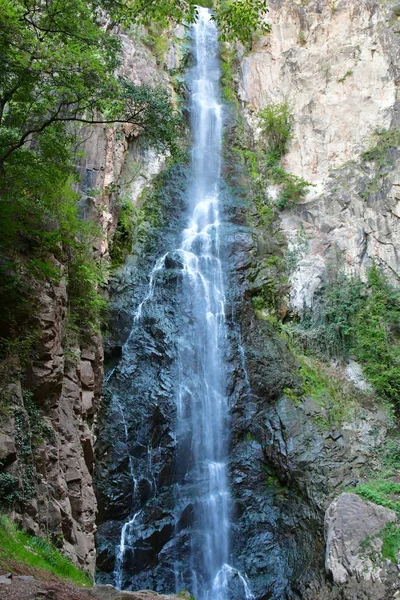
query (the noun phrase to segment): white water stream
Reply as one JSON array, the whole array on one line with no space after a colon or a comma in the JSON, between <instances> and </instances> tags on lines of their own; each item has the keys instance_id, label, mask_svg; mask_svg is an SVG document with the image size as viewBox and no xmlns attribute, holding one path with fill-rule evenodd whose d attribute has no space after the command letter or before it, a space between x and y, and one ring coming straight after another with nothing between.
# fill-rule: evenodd
<instances>
[{"instance_id":1,"label":"white water stream","mask_svg":"<svg viewBox=\"0 0 400 600\"><path fill-rule=\"evenodd\" d=\"M189 587L196 600L231 600L229 589L232 578L239 578L245 600L253 599L247 579L230 565L230 497L227 468L229 433L229 421L224 364L227 336L222 264L220 258L220 199L223 114L219 86L220 78L218 36L216 26L207 9L199 8L199 17L193 28L195 58L196 62L190 82L191 100L191 120L193 136L192 166L193 182L188 191L190 219L182 236L181 247L175 250L182 264L182 305L189 322L185 335L180 339L178 358L179 371L176 396L177 418L178 465L187 449L187 431L191 434L190 455L190 471L180 484L180 495L191 502L194 514L189 541L188 564L182 564L182 557L178 555L176 563L176 580L178 588ZM138 511L122 527L115 569L115 584L121 588L125 551L136 535L140 520ZM157 261L151 275L147 294L135 313L135 323L141 319L143 305L152 300L158 272L164 268L165 255ZM119 406L125 429L125 437L128 437L123 409ZM132 471L133 486L136 480Z\"/></svg>"}]
</instances>

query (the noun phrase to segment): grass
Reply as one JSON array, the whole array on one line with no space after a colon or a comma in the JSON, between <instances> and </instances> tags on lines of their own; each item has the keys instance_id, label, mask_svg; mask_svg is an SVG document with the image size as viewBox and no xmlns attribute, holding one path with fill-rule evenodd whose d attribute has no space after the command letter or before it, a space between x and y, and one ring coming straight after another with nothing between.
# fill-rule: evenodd
<instances>
[{"instance_id":1,"label":"grass","mask_svg":"<svg viewBox=\"0 0 400 600\"><path fill-rule=\"evenodd\" d=\"M392 522L389 522L382 531L383 537L383 543L381 552L383 557L388 559L397 565L397 555L400 551L400 529L398 525Z\"/></svg>"},{"instance_id":2,"label":"grass","mask_svg":"<svg viewBox=\"0 0 400 600\"><path fill-rule=\"evenodd\" d=\"M388 508L400 513L400 483L388 480L376 479L363 484L358 485L355 489L351 490L364 499L386 508Z\"/></svg>"},{"instance_id":3,"label":"grass","mask_svg":"<svg viewBox=\"0 0 400 600\"><path fill-rule=\"evenodd\" d=\"M343 76L337 79L338 84L339 83L343 83L346 79L348 77L352 75L353 73L353 71L352 70L348 70Z\"/></svg>"},{"instance_id":4,"label":"grass","mask_svg":"<svg viewBox=\"0 0 400 600\"><path fill-rule=\"evenodd\" d=\"M353 385L336 371L334 367L329 366L314 357L302 354L296 343L287 332L287 327L280 325L280 334L289 346L291 351L300 367L298 373L301 379L301 389L284 388L284 394L298 403L305 397L311 398L316 406L324 410L320 413L313 416L314 421L324 429L328 429L334 426L339 426L346 421L352 419L356 410L363 398L363 393L355 389Z\"/></svg>"},{"instance_id":5,"label":"grass","mask_svg":"<svg viewBox=\"0 0 400 600\"><path fill-rule=\"evenodd\" d=\"M0 516L0 548L3 552L1 558L14 560L34 568L48 571L61 578L81 586L92 586L92 579L90 575L80 570L68 559L63 555L49 542L43 538L30 536L18 529L10 519L5 516Z\"/></svg>"}]
</instances>

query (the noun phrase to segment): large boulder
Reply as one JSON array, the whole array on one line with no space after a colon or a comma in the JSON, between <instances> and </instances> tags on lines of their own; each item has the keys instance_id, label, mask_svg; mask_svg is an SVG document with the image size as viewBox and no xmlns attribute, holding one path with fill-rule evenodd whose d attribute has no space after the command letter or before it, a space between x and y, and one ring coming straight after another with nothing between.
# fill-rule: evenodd
<instances>
[{"instance_id":1,"label":"large boulder","mask_svg":"<svg viewBox=\"0 0 400 600\"><path fill-rule=\"evenodd\" d=\"M394 511L363 500L357 495L353 493L343 493L331 503L326 512L325 517L326 557L325 566L332 576L334 582L340 584L346 583L350 577L354 575L361 579L368 579L379 576L371 572L369 566L361 556L362 550L361 545L367 538L371 538L380 532L388 522L396 521L396 515Z\"/></svg>"}]
</instances>

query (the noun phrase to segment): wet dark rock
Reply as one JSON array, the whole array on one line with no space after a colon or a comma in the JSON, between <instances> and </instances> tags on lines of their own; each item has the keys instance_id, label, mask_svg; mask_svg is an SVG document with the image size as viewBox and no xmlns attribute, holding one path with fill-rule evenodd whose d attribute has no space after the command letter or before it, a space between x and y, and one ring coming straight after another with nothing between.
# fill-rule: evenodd
<instances>
[{"instance_id":1,"label":"wet dark rock","mask_svg":"<svg viewBox=\"0 0 400 600\"><path fill-rule=\"evenodd\" d=\"M362 424L346 429L330 426L324 429L317 422L329 416L314 401L299 394L295 399L285 396L286 388L299 390L298 368L287 347L268 322L258 319L252 307L249 275L260 251L273 251L273 242L260 250L256 237L246 223L246 199L226 190L225 214L221 215L226 287L226 315L229 339L226 360L228 395L231 410L230 473L232 504L231 535L232 565L246 575L256 600L315 600L324 589L327 598L349 600L355 593L350 581L343 595L332 587L325 574L324 512L329 502L347 486L354 485L365 472L371 450ZM185 182L175 180L173 187L165 192L163 209L170 212L167 229L154 234L155 243L147 254L132 258L122 270L111 297L112 305L110 352L127 344L108 384L107 401L100 416L96 454L96 486L100 512L98 520L98 582L114 583L114 571L122 527L126 521L136 515L124 561L124 589L150 588L167 593L175 589L175 565L181 566L189 555L194 511L193 503L183 495L181 482L190 487L190 497L196 497L197 484L191 477L193 436L189 430L180 442L181 463L177 464L175 385L177 374L175 360L182 333L192 324L180 301L182 263L178 253L169 251L176 246L185 218L182 204L176 204L177 188L181 194ZM135 322L135 311L148 293L149 275L158 257L166 255L151 297L143 306L140 322ZM237 577L231 577L231 600L243 600L243 586ZM381 425L377 417L374 425L378 432Z\"/></svg>"},{"instance_id":2,"label":"wet dark rock","mask_svg":"<svg viewBox=\"0 0 400 600\"><path fill-rule=\"evenodd\" d=\"M171 253L166 256L164 264L166 269L183 269L183 263L181 258L178 252L174 252L172 253Z\"/></svg>"}]
</instances>

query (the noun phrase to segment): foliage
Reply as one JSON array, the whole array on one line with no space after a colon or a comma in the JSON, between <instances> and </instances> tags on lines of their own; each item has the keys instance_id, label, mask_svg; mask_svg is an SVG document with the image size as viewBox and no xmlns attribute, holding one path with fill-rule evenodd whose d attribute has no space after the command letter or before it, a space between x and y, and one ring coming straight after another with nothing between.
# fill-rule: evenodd
<instances>
[{"instance_id":1,"label":"foliage","mask_svg":"<svg viewBox=\"0 0 400 600\"><path fill-rule=\"evenodd\" d=\"M398 525L390 521L385 527L381 533L383 541L381 553L382 552L382 557L388 559L397 565L397 555L400 551L400 529Z\"/></svg>"},{"instance_id":2,"label":"foliage","mask_svg":"<svg viewBox=\"0 0 400 600\"><path fill-rule=\"evenodd\" d=\"M296 232L295 239L291 241L291 245L286 254L287 268L289 274L293 272L296 268L299 260L300 260L308 253L310 244L309 241L309 236L306 231L302 222L299 229Z\"/></svg>"},{"instance_id":3,"label":"foliage","mask_svg":"<svg viewBox=\"0 0 400 600\"><path fill-rule=\"evenodd\" d=\"M224 99L238 107L238 99L235 90L234 78L233 74L237 57L235 50L227 44L224 44L221 56L222 60L221 68L222 72L221 82L222 88L222 94Z\"/></svg>"},{"instance_id":4,"label":"foliage","mask_svg":"<svg viewBox=\"0 0 400 600\"><path fill-rule=\"evenodd\" d=\"M132 205L129 196L123 196L121 204L118 223L110 251L113 267L119 267L130 253L140 256L151 251L156 240L158 230L167 225L167 221L170 216L163 202L166 183L176 180L178 181L182 174L180 164L172 162L167 170L161 173L153 179L151 189L145 189L140 197L136 206Z\"/></svg>"},{"instance_id":5,"label":"foliage","mask_svg":"<svg viewBox=\"0 0 400 600\"><path fill-rule=\"evenodd\" d=\"M371 148L367 150L361 155L363 160L368 161L377 161L379 166L384 166L387 152L392 149L398 148L400 145L400 130L396 129L392 129L390 130L378 130L374 133L377 139L377 143Z\"/></svg>"},{"instance_id":6,"label":"foliage","mask_svg":"<svg viewBox=\"0 0 400 600\"><path fill-rule=\"evenodd\" d=\"M169 22L180 23L184 22L189 23L195 21L198 16L198 5L216 9L213 17L216 21L220 31L221 37L224 41L240 40L244 45L250 42L253 34L258 31L269 32L271 27L265 22L265 17L268 11L266 0L204 0L200 1L194 0L137 0L133 3L127 2L116 2L112 0L98 0L98 4L104 8L117 20L125 25L135 22L140 22L147 26L153 24L160 24L164 26Z\"/></svg>"},{"instance_id":7,"label":"foliage","mask_svg":"<svg viewBox=\"0 0 400 600\"><path fill-rule=\"evenodd\" d=\"M354 492L364 499L393 510L400 513L400 483L387 480L376 479L364 484L359 484L354 490Z\"/></svg>"},{"instance_id":8,"label":"foliage","mask_svg":"<svg viewBox=\"0 0 400 600\"><path fill-rule=\"evenodd\" d=\"M129 123L153 132L153 138L165 143L170 140L163 137L166 118L168 130L172 117L168 112L169 103L165 91L157 90L152 94L147 86L137 86L128 81L116 78L114 74L120 60L119 53L120 41L101 26L100 2L79 0L55 0L50 3L38 3L34 0L1 0L0 5L0 19L3 25L0 32L0 165L4 167L15 152L32 146L32 139L39 139L46 130L58 124L57 133L63 135L68 122L99 123ZM151 12L151 3L146 0L147 12ZM113 13L118 17L114 8Z\"/></svg>"},{"instance_id":9,"label":"foliage","mask_svg":"<svg viewBox=\"0 0 400 600\"><path fill-rule=\"evenodd\" d=\"M321 297L316 300L312 309L305 310L300 323L288 325L288 330L301 344L303 349L323 358L347 358L351 354L356 356L363 368L365 376L380 396L397 404L400 391L400 291L392 286L382 272L374 265L369 269L367 283L362 282L359 278L348 277L338 259L328 267L327 279Z\"/></svg>"},{"instance_id":10,"label":"foliage","mask_svg":"<svg viewBox=\"0 0 400 600\"><path fill-rule=\"evenodd\" d=\"M0 472L0 502L1 506L6 507L10 507L23 500L23 495L19 487L19 482L18 478L14 475L10 473L6 472ZM2 466L0 463L0 468Z\"/></svg>"},{"instance_id":11,"label":"foliage","mask_svg":"<svg viewBox=\"0 0 400 600\"><path fill-rule=\"evenodd\" d=\"M340 425L345 420L350 418L355 407L355 402L354 391L351 385L336 373L333 368L328 367L321 362L312 357L302 355L295 351L294 352L296 359L300 366L298 374L301 379L301 390L284 390L287 396L297 398L301 391L301 395L310 397L316 405L324 410L314 416L314 420L321 426L325 428L329 428L333 425Z\"/></svg>"},{"instance_id":12,"label":"foliage","mask_svg":"<svg viewBox=\"0 0 400 600\"><path fill-rule=\"evenodd\" d=\"M351 70L347 70L345 74L341 77L337 79L338 84L339 83L343 83L347 77L352 75L353 73L353 71Z\"/></svg>"},{"instance_id":13,"label":"foliage","mask_svg":"<svg viewBox=\"0 0 400 600\"><path fill-rule=\"evenodd\" d=\"M305 196L311 184L302 178L290 173L285 172L284 176L274 180L277 183L282 183L282 188L277 203L278 210L283 210L294 203L299 203Z\"/></svg>"},{"instance_id":14,"label":"foliage","mask_svg":"<svg viewBox=\"0 0 400 600\"><path fill-rule=\"evenodd\" d=\"M363 366L365 374L372 385L381 396L393 401L398 401L400 394L400 291L391 286L384 275L374 265L368 272L368 280L369 292L361 309L358 313L355 320L356 333L354 345L355 354Z\"/></svg>"},{"instance_id":15,"label":"foliage","mask_svg":"<svg viewBox=\"0 0 400 600\"><path fill-rule=\"evenodd\" d=\"M112 265L114 267L120 266L125 262L126 258L132 250L132 242L134 234L135 224L135 210L129 198L123 196L119 211L119 216L116 230L114 234L110 255L111 255Z\"/></svg>"},{"instance_id":16,"label":"foliage","mask_svg":"<svg viewBox=\"0 0 400 600\"><path fill-rule=\"evenodd\" d=\"M69 311L71 319L82 332L98 328L103 305L98 290L102 277L101 264L94 258L92 247L100 232L93 224L83 222L78 215L78 194L72 190L73 156L68 144L72 139L58 136L56 130L48 129L42 135L35 152L22 149L10 157L7 169L0 174L0 184L2 192L0 199L0 217L2 221L4 234L0 240L0 255L2 259L0 270L1 291L0 296L4 309L0 315L1 355L17 349L22 359L30 357L25 347L25 341L34 342L35 304L32 298L37 297L37 279L48 282L50 294L51 287L65 278L69 294ZM7 342L12 338L21 340L19 349ZM61 264L67 264L67 271L62 271Z\"/></svg>"},{"instance_id":17,"label":"foliage","mask_svg":"<svg viewBox=\"0 0 400 600\"><path fill-rule=\"evenodd\" d=\"M262 132L266 136L268 144L269 152L278 160L287 152L289 140L292 139L293 118L288 103L286 102L279 104L270 104L258 113L261 123Z\"/></svg>"},{"instance_id":18,"label":"foliage","mask_svg":"<svg viewBox=\"0 0 400 600\"><path fill-rule=\"evenodd\" d=\"M357 278L348 278L340 262L340 257L336 256L334 261L328 265L326 277L322 291L322 298L316 301L312 308L304 309L301 323L288 326L292 333L300 342L304 350L312 353L322 358L347 357L352 349L355 332L355 319L360 309L366 292L364 284Z\"/></svg>"},{"instance_id":19,"label":"foliage","mask_svg":"<svg viewBox=\"0 0 400 600\"><path fill-rule=\"evenodd\" d=\"M166 89L138 85L116 78L114 72L119 63L119 41L101 26L101 12L106 3L96 0L73 0L38 3L34 0L0 0L0 18L3 25L0 32L0 218L2 222L2 235L0 241L0 299L3 309L0 318L0 357L15 351L23 360L29 360L36 337L35 306L32 298L37 297L38 279L46 283L48 292L64 280L68 291L68 337L77 337L99 331L105 305L99 291L105 275L101 261L95 257L93 250L101 233L100 229L81 220L78 213L79 195L74 191L76 154L79 140L70 122L89 123L103 123L130 122L150 139L155 147L177 156L180 152L177 140L182 122L172 109ZM115 19L124 18L127 14L122 4L115 3L111 11Z\"/></svg>"},{"instance_id":20,"label":"foliage","mask_svg":"<svg viewBox=\"0 0 400 600\"><path fill-rule=\"evenodd\" d=\"M268 9L266 0L217 0L215 17L220 33L220 38L224 41L232 41L237 39L246 46L250 45L253 35L258 31L264 33L268 33L271 29L265 20Z\"/></svg>"},{"instance_id":21,"label":"foliage","mask_svg":"<svg viewBox=\"0 0 400 600\"><path fill-rule=\"evenodd\" d=\"M55 431L44 421L42 413L36 404L31 393L26 391L23 395L23 405L13 406L14 426L14 437L18 461L18 472L7 472L7 465L0 461L0 497L0 506L10 508L17 506L21 507L25 501L29 500L35 494L36 472L33 453L35 449L42 444L45 439L52 439Z\"/></svg>"},{"instance_id":22,"label":"foliage","mask_svg":"<svg viewBox=\"0 0 400 600\"><path fill-rule=\"evenodd\" d=\"M188 591L184 590L182 590L177 594L178 598L182 598L184 600L195 600L195 599Z\"/></svg>"},{"instance_id":23,"label":"foliage","mask_svg":"<svg viewBox=\"0 0 400 600\"><path fill-rule=\"evenodd\" d=\"M272 182L280 186L279 196L277 202L277 209L282 210L294 203L300 202L304 197L311 184L302 178L287 172L283 167L280 162L283 156L287 152L289 142L292 138L292 132L294 120L287 101L280 104L272 104L263 109L259 114L260 121L263 137L266 143L266 152L263 160L261 169Z\"/></svg>"},{"instance_id":24,"label":"foliage","mask_svg":"<svg viewBox=\"0 0 400 600\"><path fill-rule=\"evenodd\" d=\"M39 537L32 537L19 530L11 520L4 516L0 516L0 548L2 552L2 559L11 559L30 566L34 568L43 569L81 586L90 586L92 582L90 575L81 571L68 559L64 556L48 541Z\"/></svg>"}]
</instances>

